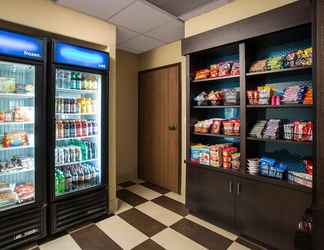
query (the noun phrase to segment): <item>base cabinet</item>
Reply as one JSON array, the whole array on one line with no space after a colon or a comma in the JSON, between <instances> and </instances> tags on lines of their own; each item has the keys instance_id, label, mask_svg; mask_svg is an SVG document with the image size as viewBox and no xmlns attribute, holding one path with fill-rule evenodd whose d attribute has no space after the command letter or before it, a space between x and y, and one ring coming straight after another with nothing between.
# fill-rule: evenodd
<instances>
[{"instance_id":1,"label":"base cabinet","mask_svg":"<svg viewBox=\"0 0 324 250\"><path fill-rule=\"evenodd\" d=\"M188 166L187 171L187 195L186 204L190 212L212 223L232 230L238 234L263 243L274 248L287 250L294 249L294 237L298 222L302 217L305 209L310 207L312 197L311 193L304 192L275 185L219 172L212 169L196 166Z\"/></svg>"}]
</instances>

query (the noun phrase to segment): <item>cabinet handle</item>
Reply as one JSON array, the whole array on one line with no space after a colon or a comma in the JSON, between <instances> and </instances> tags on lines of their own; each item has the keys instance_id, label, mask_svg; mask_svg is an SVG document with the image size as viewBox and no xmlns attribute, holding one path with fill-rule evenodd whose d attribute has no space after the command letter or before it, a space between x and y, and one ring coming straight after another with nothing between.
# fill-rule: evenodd
<instances>
[{"instance_id":1,"label":"cabinet handle","mask_svg":"<svg viewBox=\"0 0 324 250\"><path fill-rule=\"evenodd\" d=\"M233 188L233 184L232 181L229 181L229 193L232 193Z\"/></svg>"},{"instance_id":2,"label":"cabinet handle","mask_svg":"<svg viewBox=\"0 0 324 250\"><path fill-rule=\"evenodd\" d=\"M237 195L239 196L241 192L241 183L237 183Z\"/></svg>"}]
</instances>

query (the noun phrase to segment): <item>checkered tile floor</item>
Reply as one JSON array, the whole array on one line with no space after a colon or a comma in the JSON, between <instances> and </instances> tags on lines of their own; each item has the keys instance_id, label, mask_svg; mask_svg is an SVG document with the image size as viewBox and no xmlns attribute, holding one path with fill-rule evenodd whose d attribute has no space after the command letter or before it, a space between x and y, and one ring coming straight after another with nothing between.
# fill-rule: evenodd
<instances>
[{"instance_id":1,"label":"checkered tile floor","mask_svg":"<svg viewBox=\"0 0 324 250\"><path fill-rule=\"evenodd\" d=\"M117 250L121 249L152 250L168 249L173 250L197 250L201 249L228 250L244 250L253 249L257 250L264 249L250 243L227 231L206 222L194 216L189 214L183 203L183 199L179 195L154 185L138 181L136 182L126 182L118 186L117 196L119 199L119 208L116 214L95 224L89 224L77 230L36 247L35 250L58 250L62 249L77 250L81 249L88 250Z\"/></svg>"}]
</instances>

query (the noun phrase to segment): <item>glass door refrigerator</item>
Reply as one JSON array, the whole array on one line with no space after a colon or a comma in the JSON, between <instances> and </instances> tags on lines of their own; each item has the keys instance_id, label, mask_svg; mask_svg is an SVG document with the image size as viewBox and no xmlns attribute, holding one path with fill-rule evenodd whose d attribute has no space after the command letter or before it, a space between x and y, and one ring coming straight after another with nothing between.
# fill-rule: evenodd
<instances>
[{"instance_id":1,"label":"glass door refrigerator","mask_svg":"<svg viewBox=\"0 0 324 250\"><path fill-rule=\"evenodd\" d=\"M108 162L108 71L109 55L104 52L65 43L61 41L52 41L52 82L50 98L51 105L50 166L50 196L51 200L50 209L50 225L51 233L57 233L69 227L107 214L107 197L108 193L106 177Z\"/></svg>"},{"instance_id":2,"label":"glass door refrigerator","mask_svg":"<svg viewBox=\"0 0 324 250\"><path fill-rule=\"evenodd\" d=\"M46 165L44 160L46 155L46 134L44 126L46 122L45 100L46 88L45 66L46 64L44 55L46 50L44 40L37 38L0 29L0 249L10 249L27 242L38 240L46 235L46 206L45 173Z\"/></svg>"}]
</instances>

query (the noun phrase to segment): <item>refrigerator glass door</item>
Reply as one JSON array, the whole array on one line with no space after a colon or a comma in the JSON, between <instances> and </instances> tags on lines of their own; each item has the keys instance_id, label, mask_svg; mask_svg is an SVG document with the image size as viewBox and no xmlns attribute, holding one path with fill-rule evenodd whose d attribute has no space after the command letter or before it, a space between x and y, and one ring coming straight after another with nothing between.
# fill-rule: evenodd
<instances>
[{"instance_id":1,"label":"refrigerator glass door","mask_svg":"<svg viewBox=\"0 0 324 250\"><path fill-rule=\"evenodd\" d=\"M9 209L34 202L35 200L35 164L34 131L35 117L34 113L35 105L35 97L34 93L35 83L35 66L23 64L0 61L0 211Z\"/></svg>"},{"instance_id":2,"label":"refrigerator glass door","mask_svg":"<svg viewBox=\"0 0 324 250\"><path fill-rule=\"evenodd\" d=\"M100 163L101 147L101 130L100 126L101 116L101 75L91 73L61 69L56 69L56 94L55 103L56 121L55 130L56 134L55 157L55 192L56 196L61 196L65 194L79 191L97 186L101 184L101 168Z\"/></svg>"}]
</instances>

